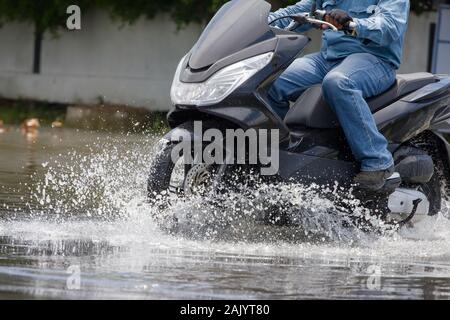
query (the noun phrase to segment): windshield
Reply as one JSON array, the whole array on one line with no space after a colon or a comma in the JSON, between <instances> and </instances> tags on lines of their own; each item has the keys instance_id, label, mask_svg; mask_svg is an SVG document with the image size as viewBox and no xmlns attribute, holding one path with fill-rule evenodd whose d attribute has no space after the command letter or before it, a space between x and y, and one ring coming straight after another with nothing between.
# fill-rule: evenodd
<instances>
[{"instance_id":1,"label":"windshield","mask_svg":"<svg viewBox=\"0 0 450 320\"><path fill-rule=\"evenodd\" d=\"M248 47L256 42L271 30L268 24L268 17L272 6L268 2L261 0L234 0L225 4L217 13L205 29L200 38L194 47L189 62L189 66L193 69L202 69L210 66L219 60Z\"/></svg>"}]
</instances>

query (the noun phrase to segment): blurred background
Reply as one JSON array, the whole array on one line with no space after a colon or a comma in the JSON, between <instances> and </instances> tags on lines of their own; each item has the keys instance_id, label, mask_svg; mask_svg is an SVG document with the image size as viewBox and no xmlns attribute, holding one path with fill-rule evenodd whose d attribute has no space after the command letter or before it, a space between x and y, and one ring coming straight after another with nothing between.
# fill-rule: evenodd
<instances>
[{"instance_id":1,"label":"blurred background","mask_svg":"<svg viewBox=\"0 0 450 320\"><path fill-rule=\"evenodd\" d=\"M50 116L50 120L67 119L69 123L78 123L86 118L95 119L105 106L115 106L113 110L119 112L112 119L124 119L131 113L137 112L137 116L158 112L151 122L160 122L170 107L169 91L174 71L180 58L191 48L207 22L225 0L136 0L132 1L114 0L0 0L0 95L1 99L0 118L4 122L21 121L28 116L39 114L43 119ZM440 73L450 73L450 16L449 1L411 0L412 8L401 73L428 71ZM66 26L68 7L74 3L81 8L81 30L69 31ZM306 53L319 50L321 33L317 31L307 33L313 40ZM272 0L273 10L297 2L294 0ZM99 127L95 121L89 126ZM52 114L48 115L48 110L52 110Z\"/></svg>"}]
</instances>

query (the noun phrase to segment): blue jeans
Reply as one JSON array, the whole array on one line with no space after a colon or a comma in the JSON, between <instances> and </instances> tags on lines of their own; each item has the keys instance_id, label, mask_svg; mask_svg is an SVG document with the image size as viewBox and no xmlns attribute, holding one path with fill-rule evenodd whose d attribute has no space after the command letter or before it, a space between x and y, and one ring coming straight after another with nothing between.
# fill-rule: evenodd
<instances>
[{"instance_id":1,"label":"blue jeans","mask_svg":"<svg viewBox=\"0 0 450 320\"><path fill-rule=\"evenodd\" d=\"M386 139L378 130L371 111L365 99L382 93L394 84L397 75L393 66L368 53L357 53L340 60L329 61L324 58L321 53L315 53L296 60L275 82L268 94L273 108L283 119L289 110L289 101L296 101L305 90L311 86L322 83L325 99L336 114L347 138L349 144L357 161L361 163L361 171L374 171L385 170L394 165L392 154L387 150L388 143Z\"/></svg>"}]
</instances>

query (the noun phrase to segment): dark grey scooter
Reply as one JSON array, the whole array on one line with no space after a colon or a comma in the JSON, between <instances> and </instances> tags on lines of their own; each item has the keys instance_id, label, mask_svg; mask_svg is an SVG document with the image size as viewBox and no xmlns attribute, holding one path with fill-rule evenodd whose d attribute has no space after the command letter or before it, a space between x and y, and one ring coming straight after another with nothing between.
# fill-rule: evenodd
<instances>
[{"instance_id":1,"label":"dark grey scooter","mask_svg":"<svg viewBox=\"0 0 450 320\"><path fill-rule=\"evenodd\" d=\"M336 117L324 100L320 85L310 88L293 105L283 122L273 110L268 99L268 91L274 81L303 51L311 39L292 31L301 23L315 23L322 18L323 13L316 11L303 15L289 16L293 21L287 31L271 27L267 22L271 8L270 4L262 0L233 0L224 5L211 21L192 50L182 59L176 73L172 89L172 100L174 105L167 118L173 130L163 140L168 142L154 162L148 182L148 190L151 198L168 190L184 194L195 186L206 183L204 178L214 174L223 176L234 167L225 165L213 172L210 165L183 165L181 176L171 158L172 151L179 141L180 132L194 139L200 139L193 131L193 121L202 121L205 128L279 129L280 134L280 167L276 177L278 181L310 184L333 185L337 182L342 186L350 188L359 167L352 155ZM376 204L377 212L382 212L386 220L402 223L417 221L426 216L435 215L441 210L441 201L450 178L450 77L423 73L397 75L397 82L387 92L367 100L379 129L390 142L389 148L395 157L397 174L392 177L380 193L358 195L368 206Z\"/></svg>"}]
</instances>

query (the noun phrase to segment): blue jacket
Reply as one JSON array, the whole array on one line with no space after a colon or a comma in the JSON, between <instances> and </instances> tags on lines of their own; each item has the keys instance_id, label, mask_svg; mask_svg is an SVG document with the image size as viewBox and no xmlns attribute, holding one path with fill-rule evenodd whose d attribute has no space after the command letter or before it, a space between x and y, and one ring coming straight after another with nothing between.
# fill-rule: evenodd
<instances>
[{"instance_id":1,"label":"blue jacket","mask_svg":"<svg viewBox=\"0 0 450 320\"><path fill-rule=\"evenodd\" d=\"M370 53L391 64L397 69L401 64L404 39L407 29L410 6L410 0L302 0L296 4L270 14L269 21L287 14L291 14L305 12L310 12L313 3L316 2L317 8L328 11L338 8L347 11L354 20L357 26L355 36L347 35L343 32L335 32L328 30L323 32L322 53L326 59L331 60L343 58L354 53ZM288 19L282 19L273 24L279 27L283 28L287 27L291 21ZM300 31L306 31L303 27Z\"/></svg>"}]
</instances>

